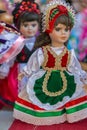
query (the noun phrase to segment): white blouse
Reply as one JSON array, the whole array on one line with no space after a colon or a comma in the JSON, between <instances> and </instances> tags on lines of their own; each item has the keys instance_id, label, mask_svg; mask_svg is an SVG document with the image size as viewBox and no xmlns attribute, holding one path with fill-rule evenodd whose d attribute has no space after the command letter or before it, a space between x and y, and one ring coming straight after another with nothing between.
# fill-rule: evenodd
<instances>
[{"instance_id":1,"label":"white blouse","mask_svg":"<svg viewBox=\"0 0 87 130\"><path fill-rule=\"evenodd\" d=\"M72 97L66 96L63 98L63 101L56 103L58 104L53 105L53 106L48 103L47 104L43 104L43 103L39 101L35 94L34 89L34 85L36 80L40 78L44 75L46 71L39 67L42 65L42 64L44 60L44 56L43 53L42 48L40 48L36 50L31 56L27 64L27 66L25 66L23 70L24 70L24 74L28 77L28 82L26 84L26 91L29 97L29 101L30 100L35 104L42 108L47 109L45 110L50 110L55 109L62 106L69 101L86 95L86 93L83 88L84 84L87 84L87 73L83 70L82 69L80 64L77 59L75 55L74 50L71 50L71 57L70 62L66 71L69 74L74 76L76 87L76 89ZM51 47L51 48L58 56L61 52L62 53L64 46L60 48L55 48Z\"/></svg>"},{"instance_id":2,"label":"white blouse","mask_svg":"<svg viewBox=\"0 0 87 130\"><path fill-rule=\"evenodd\" d=\"M36 50L32 55L29 60L27 64L24 68L25 75L29 77L34 73L40 70L40 66L41 66L44 60L44 57L43 52L41 48L40 48ZM70 74L74 75L78 75L79 77L79 79L80 77L82 81L87 84L87 73L83 70L82 69L80 64L76 56L75 57L75 53L73 49L71 51L71 58L68 68L67 68L70 73ZM51 48L58 56L62 51L63 47L59 48L57 48L51 47Z\"/></svg>"}]
</instances>

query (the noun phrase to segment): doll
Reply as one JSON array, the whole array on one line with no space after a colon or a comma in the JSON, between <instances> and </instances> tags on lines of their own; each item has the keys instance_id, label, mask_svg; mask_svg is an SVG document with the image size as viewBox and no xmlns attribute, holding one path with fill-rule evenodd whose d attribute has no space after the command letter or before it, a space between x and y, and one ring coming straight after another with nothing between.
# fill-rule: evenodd
<instances>
[{"instance_id":1,"label":"doll","mask_svg":"<svg viewBox=\"0 0 87 130\"><path fill-rule=\"evenodd\" d=\"M17 63L18 61L18 73L21 73L19 72L23 70L22 69L27 62L30 56L33 52L34 50L34 46L35 40L37 36L39 33L40 16L40 12L39 5L35 2L33 1L35 0L23 0L23 1L17 4L14 9L12 13L13 15L13 20L15 25L24 37L25 39L24 44L25 42L25 44L21 52L17 55L16 60ZM20 83L19 81L18 84L18 91L21 91L22 88L26 86L25 85L27 78L23 78Z\"/></svg>"},{"instance_id":2,"label":"doll","mask_svg":"<svg viewBox=\"0 0 87 130\"><path fill-rule=\"evenodd\" d=\"M16 6L13 12L14 18L15 27L16 26L18 31L18 28L21 33L20 33L24 40L22 44L17 51L17 52L13 50L14 57L12 65L11 65L10 60L11 60L13 55L11 56L10 54L8 57L8 54L4 56L8 58L7 59L3 65L1 67L1 72L3 68L3 73L1 73L0 78L1 78L0 83L1 87L2 85L1 94L2 95L1 98L2 102L4 105L8 105L8 107L13 107L19 91L23 88L26 81L28 79L24 77L23 82L18 82L18 73L21 71L22 67L27 61L29 57L33 51L33 48L35 40L37 34L36 34L38 29L39 23L39 15L40 11L38 6L33 0L32 2L28 0L28 4L26 0L18 4L17 5L17 9ZM6 33L8 34L3 34L4 40L9 40L9 41L5 46L9 44L13 40L13 35L10 31L10 36L8 32ZM16 46L20 45L20 41L19 40ZM25 6L27 6L29 10L25 9ZM15 36L14 36L15 39L17 37ZM21 10L21 6L23 7ZM8 60L9 58L9 62L7 62ZM18 12L23 11L20 13ZM8 66L10 65L13 67ZM7 66L7 68L4 67ZM3 59L4 55L2 58ZM23 64L18 64L21 63ZM5 68L5 73L4 71ZM7 39L5 39L6 37ZM6 90L5 88L6 86ZM1 36L2 38L2 35Z\"/></svg>"},{"instance_id":3,"label":"doll","mask_svg":"<svg viewBox=\"0 0 87 130\"><path fill-rule=\"evenodd\" d=\"M25 122L28 123L36 125L46 125L59 124L64 122L67 121L71 123L81 120L87 117L87 94L84 89L84 85L87 85L87 73L81 69L81 67L75 55L74 50L69 51L66 47L65 44L67 41L70 35L70 31L74 25L75 17L73 9L64 2L60 0L55 0L51 1L46 5L42 20L43 24L42 23L43 29L43 33L38 36L36 40L35 47L35 48L39 47L31 56L28 61L27 66L24 67L23 71L20 76L20 80L24 75L28 77L28 81L25 88L20 92L14 106L14 116L15 118Z\"/></svg>"},{"instance_id":4,"label":"doll","mask_svg":"<svg viewBox=\"0 0 87 130\"><path fill-rule=\"evenodd\" d=\"M16 88L13 86L17 86L17 79L16 75L17 71L16 68L17 70L17 63L14 65L15 58L18 53L20 52L24 45L23 40L24 42L24 39L18 31L17 29L10 25L2 22L0 22L0 106L7 105L10 107L13 106L13 103L15 99L17 96ZM12 77L11 72L12 71L14 71L14 75ZM14 83L14 78L16 79Z\"/></svg>"}]
</instances>

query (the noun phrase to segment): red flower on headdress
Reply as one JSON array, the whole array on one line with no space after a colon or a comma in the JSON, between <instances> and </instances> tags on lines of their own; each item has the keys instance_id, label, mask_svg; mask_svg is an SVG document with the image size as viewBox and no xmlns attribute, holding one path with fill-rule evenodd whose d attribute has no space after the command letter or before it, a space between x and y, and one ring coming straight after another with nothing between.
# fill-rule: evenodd
<instances>
[{"instance_id":1,"label":"red flower on headdress","mask_svg":"<svg viewBox=\"0 0 87 130\"><path fill-rule=\"evenodd\" d=\"M25 11L31 12L35 12L39 14L40 14L40 10L38 8L37 10L37 6L36 3L33 3L28 1L26 2L24 1L22 2L17 14L15 15L17 19L21 13Z\"/></svg>"},{"instance_id":2,"label":"red flower on headdress","mask_svg":"<svg viewBox=\"0 0 87 130\"><path fill-rule=\"evenodd\" d=\"M68 11L66 7L62 5L59 5L57 6L59 11L66 14L68 13Z\"/></svg>"},{"instance_id":3,"label":"red flower on headdress","mask_svg":"<svg viewBox=\"0 0 87 130\"><path fill-rule=\"evenodd\" d=\"M23 0L22 5L23 5L27 2L25 2Z\"/></svg>"}]
</instances>

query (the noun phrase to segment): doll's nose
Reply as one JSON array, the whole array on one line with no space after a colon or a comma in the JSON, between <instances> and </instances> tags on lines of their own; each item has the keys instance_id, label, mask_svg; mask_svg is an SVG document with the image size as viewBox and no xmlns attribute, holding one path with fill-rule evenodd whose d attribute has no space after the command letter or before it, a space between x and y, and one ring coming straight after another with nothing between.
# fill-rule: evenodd
<instances>
[{"instance_id":1,"label":"doll's nose","mask_svg":"<svg viewBox=\"0 0 87 130\"><path fill-rule=\"evenodd\" d=\"M31 30L32 28L32 26L28 26L28 29Z\"/></svg>"},{"instance_id":2,"label":"doll's nose","mask_svg":"<svg viewBox=\"0 0 87 130\"><path fill-rule=\"evenodd\" d=\"M65 30L62 30L62 34L65 34Z\"/></svg>"}]
</instances>

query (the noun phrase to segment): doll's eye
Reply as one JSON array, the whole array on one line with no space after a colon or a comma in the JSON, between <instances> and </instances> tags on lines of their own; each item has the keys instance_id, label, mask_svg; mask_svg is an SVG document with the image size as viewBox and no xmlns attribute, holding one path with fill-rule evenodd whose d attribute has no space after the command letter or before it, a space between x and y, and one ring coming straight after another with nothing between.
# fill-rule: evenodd
<instances>
[{"instance_id":1,"label":"doll's eye","mask_svg":"<svg viewBox=\"0 0 87 130\"><path fill-rule=\"evenodd\" d=\"M27 24L22 25L25 27L26 27L29 25Z\"/></svg>"},{"instance_id":2,"label":"doll's eye","mask_svg":"<svg viewBox=\"0 0 87 130\"><path fill-rule=\"evenodd\" d=\"M70 30L67 28L66 27L65 32L68 32Z\"/></svg>"},{"instance_id":3,"label":"doll's eye","mask_svg":"<svg viewBox=\"0 0 87 130\"><path fill-rule=\"evenodd\" d=\"M37 24L32 24L32 27L35 27L36 25Z\"/></svg>"},{"instance_id":4,"label":"doll's eye","mask_svg":"<svg viewBox=\"0 0 87 130\"><path fill-rule=\"evenodd\" d=\"M60 28L55 28L56 31L60 31L62 29Z\"/></svg>"}]
</instances>

